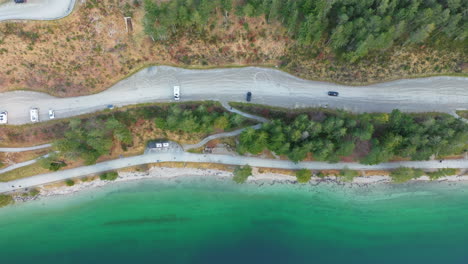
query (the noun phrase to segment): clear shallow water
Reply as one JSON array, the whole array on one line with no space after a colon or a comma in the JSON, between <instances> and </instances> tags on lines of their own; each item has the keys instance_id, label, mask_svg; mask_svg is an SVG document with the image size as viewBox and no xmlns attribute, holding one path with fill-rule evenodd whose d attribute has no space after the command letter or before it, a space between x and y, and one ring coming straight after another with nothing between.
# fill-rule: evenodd
<instances>
[{"instance_id":1,"label":"clear shallow water","mask_svg":"<svg viewBox=\"0 0 468 264\"><path fill-rule=\"evenodd\" d=\"M468 263L468 198L467 185L457 184L416 184L399 186L389 185L373 186L369 188L352 188L333 185L306 186L296 185L235 185L229 181L215 180L185 179L172 182L155 180L121 183L97 190L87 191L67 197L56 197L0 209L0 263L206 263L445 263Z\"/></svg>"}]
</instances>

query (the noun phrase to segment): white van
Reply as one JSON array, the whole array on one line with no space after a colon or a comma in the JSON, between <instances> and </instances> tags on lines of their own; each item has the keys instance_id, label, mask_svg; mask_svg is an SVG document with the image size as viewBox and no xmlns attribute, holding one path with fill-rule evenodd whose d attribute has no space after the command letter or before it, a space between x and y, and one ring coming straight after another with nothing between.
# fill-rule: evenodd
<instances>
[{"instance_id":1,"label":"white van","mask_svg":"<svg viewBox=\"0 0 468 264\"><path fill-rule=\"evenodd\" d=\"M174 86L173 90L174 92L174 100L179 101L180 99L180 86Z\"/></svg>"},{"instance_id":2,"label":"white van","mask_svg":"<svg viewBox=\"0 0 468 264\"><path fill-rule=\"evenodd\" d=\"M34 122L39 122L39 112L38 108L31 108L30 111L30 116L31 122L36 123Z\"/></svg>"},{"instance_id":3,"label":"white van","mask_svg":"<svg viewBox=\"0 0 468 264\"><path fill-rule=\"evenodd\" d=\"M5 111L1 112L0 113L0 124L7 124L8 120L8 113Z\"/></svg>"}]
</instances>

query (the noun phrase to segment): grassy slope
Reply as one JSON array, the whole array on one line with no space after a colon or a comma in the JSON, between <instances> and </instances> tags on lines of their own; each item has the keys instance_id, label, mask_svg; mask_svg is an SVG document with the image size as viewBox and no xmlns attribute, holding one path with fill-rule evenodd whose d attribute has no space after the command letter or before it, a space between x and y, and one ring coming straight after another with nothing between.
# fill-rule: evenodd
<instances>
[{"instance_id":1,"label":"grassy slope","mask_svg":"<svg viewBox=\"0 0 468 264\"><path fill-rule=\"evenodd\" d=\"M463 118L468 119L468 110L461 110L456 112L459 116Z\"/></svg>"},{"instance_id":2,"label":"grassy slope","mask_svg":"<svg viewBox=\"0 0 468 264\"><path fill-rule=\"evenodd\" d=\"M286 37L285 30L278 24L268 24L261 18L240 19L231 14L231 23L223 23L222 15L207 36L195 38L187 35L180 35L177 40L167 45L155 43L143 33L141 24L143 13L142 6L125 8L125 0L103 0L95 1L79 2L75 11L67 18L56 21L14 22L0 23L0 55L2 59L2 66L0 70L0 92L18 89L28 89L47 92L59 96L70 96L88 94L102 91L119 80L147 66L160 64L202 68L251 65L268 66L279 65L281 69L304 78L326 80L353 84L374 82L399 78L413 77L438 74L467 74L466 54L446 49L442 51L426 46L411 48L396 48L371 60L364 60L355 65L344 64L336 60L328 47L318 47L320 53L304 54L294 49L292 40ZM134 32L130 35L126 33L123 14L132 15Z\"/></svg>"}]
</instances>

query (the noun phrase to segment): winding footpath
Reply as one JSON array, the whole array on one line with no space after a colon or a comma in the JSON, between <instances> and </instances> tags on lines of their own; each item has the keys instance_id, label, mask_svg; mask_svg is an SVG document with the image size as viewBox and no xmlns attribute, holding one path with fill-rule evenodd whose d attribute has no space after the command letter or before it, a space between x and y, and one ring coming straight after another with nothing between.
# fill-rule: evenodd
<instances>
[{"instance_id":1,"label":"winding footpath","mask_svg":"<svg viewBox=\"0 0 468 264\"><path fill-rule=\"evenodd\" d=\"M0 152L22 152L36 150L52 147L52 144L42 144L44 145L39 145L30 147L26 147L10 148L0 148Z\"/></svg>"},{"instance_id":2,"label":"winding footpath","mask_svg":"<svg viewBox=\"0 0 468 264\"><path fill-rule=\"evenodd\" d=\"M234 131L221 133L208 136L201 141L195 144L185 145L183 145L183 146L184 151L188 151L187 150L199 148L203 146L210 141L216 139L220 138L231 137L239 135L247 128L243 128ZM243 112L230 106L228 102L221 102L222 105L227 111L241 115L249 119L255 120L264 123L268 121L268 119ZM255 129L257 130L261 128L262 124L258 124L256 125L249 127Z\"/></svg>"},{"instance_id":3,"label":"winding footpath","mask_svg":"<svg viewBox=\"0 0 468 264\"><path fill-rule=\"evenodd\" d=\"M24 3L19 4L15 4L13 0L11 0L6 3L0 5L0 21L15 20L54 20L62 18L67 16L73 11L75 4L76 0L28 0Z\"/></svg>"},{"instance_id":4,"label":"winding footpath","mask_svg":"<svg viewBox=\"0 0 468 264\"><path fill-rule=\"evenodd\" d=\"M19 168L34 164L35 163L40 159L42 158L46 158L50 156L50 152L49 154L47 154L35 159L23 162L14 164L5 168L1 169L0 170L0 174L8 172Z\"/></svg>"}]
</instances>

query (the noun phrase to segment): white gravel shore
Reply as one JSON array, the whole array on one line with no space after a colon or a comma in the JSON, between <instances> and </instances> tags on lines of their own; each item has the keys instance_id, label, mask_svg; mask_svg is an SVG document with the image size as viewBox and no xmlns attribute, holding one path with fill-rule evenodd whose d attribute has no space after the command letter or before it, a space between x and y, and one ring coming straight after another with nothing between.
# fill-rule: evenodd
<instances>
[{"instance_id":1,"label":"white gravel shore","mask_svg":"<svg viewBox=\"0 0 468 264\"><path fill-rule=\"evenodd\" d=\"M15 201L20 202L39 199L45 197L67 195L75 193L87 189L99 188L103 186L117 182L131 181L145 179L168 179L190 177L216 177L228 179L232 177L233 173L228 171L213 169L181 168L159 167L153 167L145 172L119 172L118 178L114 181L103 181L98 178L92 181L76 181L75 185L71 186L40 186L36 188L41 192L34 197L28 196L24 196L19 193L14 195ZM291 184L296 183L296 177L289 175L277 173L263 173L254 167L253 175L248 178L247 182L255 184L265 182L271 182ZM362 185L382 183L391 183L391 177L384 175L373 175L375 176L355 177L352 183L358 185ZM456 182L461 181L468 181L468 175L456 176L449 176L438 179L439 182L444 181ZM330 176L323 179L312 176L311 182L316 183L321 181L334 182L341 182L334 176ZM429 177L423 176L413 181L430 181Z\"/></svg>"}]
</instances>

